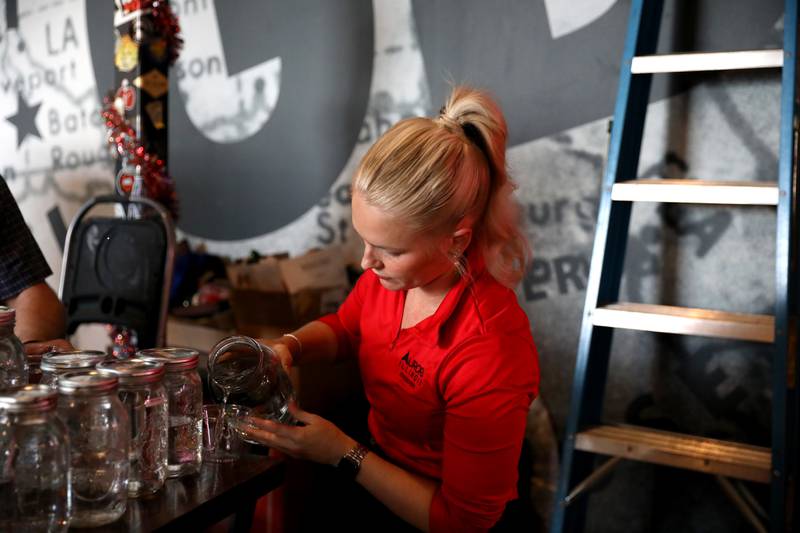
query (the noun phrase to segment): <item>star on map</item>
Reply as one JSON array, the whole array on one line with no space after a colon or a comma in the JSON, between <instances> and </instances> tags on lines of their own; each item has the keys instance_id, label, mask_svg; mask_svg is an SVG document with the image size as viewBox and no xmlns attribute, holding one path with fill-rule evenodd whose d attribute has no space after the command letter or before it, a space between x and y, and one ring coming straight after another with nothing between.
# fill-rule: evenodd
<instances>
[{"instance_id":1,"label":"star on map","mask_svg":"<svg viewBox=\"0 0 800 533\"><path fill-rule=\"evenodd\" d=\"M41 135L35 123L35 119L41 105L40 103L33 106L29 106L20 92L18 95L18 108L17 113L6 118L6 120L15 126L17 130L17 148L19 148L28 135L39 137L41 140Z\"/></svg>"}]
</instances>

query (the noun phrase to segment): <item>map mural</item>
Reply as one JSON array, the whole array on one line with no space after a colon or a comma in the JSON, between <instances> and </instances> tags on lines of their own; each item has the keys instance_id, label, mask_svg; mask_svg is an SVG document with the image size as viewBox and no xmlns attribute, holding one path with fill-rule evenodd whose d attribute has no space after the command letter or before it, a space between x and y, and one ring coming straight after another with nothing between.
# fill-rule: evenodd
<instances>
[{"instance_id":1,"label":"map mural","mask_svg":"<svg viewBox=\"0 0 800 533\"><path fill-rule=\"evenodd\" d=\"M340 243L355 260L360 247L350 227L349 180L362 154L387 129L401 118L434 113L454 81L492 90L507 113L510 131L509 162L535 256L517 293L528 314L541 357L543 397L560 435L566 418L598 201L630 2L626 0L511 0L500 5L472 0L272 1L172 0L186 45L170 76L169 165L181 207L179 237L233 259L251 253L299 252ZM79 206L90 197L113 191L114 167L100 115L101 101L113 81L113 2L109 0L0 0L0 169L55 274L48 282L57 283L66 227ZM760 345L621 332L615 337L606 401L607 418L766 445L769 437L769 349ZM769 314L774 301L774 210L642 204L634 207L622 292L623 300ZM654 82L639 170L639 176L772 181L776 180L780 83L778 71L661 77ZM617 469L590 501L590 531L627 531L705 530L710 523L729 531L742 527L740 518L722 495L694 500L719 489L704 477L631 463ZM667 3L658 49L664 51L780 48L782 36L782 2L707 1ZM689 487L668 499L636 486L667 487ZM684 517L678 503L691 501L700 510Z\"/></svg>"}]
</instances>

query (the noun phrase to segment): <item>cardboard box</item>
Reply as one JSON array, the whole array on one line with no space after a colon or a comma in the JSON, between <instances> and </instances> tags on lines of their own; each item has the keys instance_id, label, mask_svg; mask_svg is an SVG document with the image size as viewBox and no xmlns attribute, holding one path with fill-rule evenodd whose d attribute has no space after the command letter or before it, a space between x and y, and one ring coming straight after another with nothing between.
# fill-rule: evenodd
<instances>
[{"instance_id":1,"label":"cardboard box","mask_svg":"<svg viewBox=\"0 0 800 533\"><path fill-rule=\"evenodd\" d=\"M166 342L166 346L194 348L202 352L207 352L221 339L236 333L232 327L225 327L225 325L209 324L202 324L196 321L178 318L170 316L167 321Z\"/></svg>"},{"instance_id":2,"label":"cardboard box","mask_svg":"<svg viewBox=\"0 0 800 533\"><path fill-rule=\"evenodd\" d=\"M255 263L230 263L225 267L232 287L231 302L237 329L241 331L255 328L272 327L283 332L296 328L325 314L335 311L346 295L348 288L346 266L341 249L337 247L315 250L299 257L273 256L265 257Z\"/></svg>"}]
</instances>

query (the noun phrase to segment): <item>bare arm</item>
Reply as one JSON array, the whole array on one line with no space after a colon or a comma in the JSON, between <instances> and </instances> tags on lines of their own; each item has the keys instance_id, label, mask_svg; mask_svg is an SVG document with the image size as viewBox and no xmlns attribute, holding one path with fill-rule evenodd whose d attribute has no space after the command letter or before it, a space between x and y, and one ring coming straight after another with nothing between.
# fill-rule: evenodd
<instances>
[{"instance_id":1,"label":"bare arm","mask_svg":"<svg viewBox=\"0 0 800 533\"><path fill-rule=\"evenodd\" d=\"M356 445L356 441L339 430L335 425L321 417L303 411L292 405L292 414L306 425L301 427L287 426L263 419L252 418L246 431L251 437L292 456L335 466L344 455ZM394 513L415 527L424 531L429 531L429 515L433 496L438 487L437 482L409 472L383 459L375 453L368 453L355 480Z\"/></svg>"},{"instance_id":2,"label":"bare arm","mask_svg":"<svg viewBox=\"0 0 800 533\"><path fill-rule=\"evenodd\" d=\"M286 335L276 339L259 339L259 342L274 348L286 368L322 361L333 361L337 358L338 342L336 334L331 327L321 321L312 321L292 333L298 340Z\"/></svg>"},{"instance_id":3,"label":"bare arm","mask_svg":"<svg viewBox=\"0 0 800 533\"><path fill-rule=\"evenodd\" d=\"M355 480L399 517L405 520L415 527L423 531L429 531L429 514L432 500L438 485L435 481L411 473L385 460L373 453L369 453L365 458Z\"/></svg>"},{"instance_id":4,"label":"bare arm","mask_svg":"<svg viewBox=\"0 0 800 533\"><path fill-rule=\"evenodd\" d=\"M16 310L16 323L15 332L22 342L37 340L42 341L53 339L63 338L65 333L65 314L63 306L54 292L46 283L41 282L27 288L13 298L7 300L6 304Z\"/></svg>"}]
</instances>

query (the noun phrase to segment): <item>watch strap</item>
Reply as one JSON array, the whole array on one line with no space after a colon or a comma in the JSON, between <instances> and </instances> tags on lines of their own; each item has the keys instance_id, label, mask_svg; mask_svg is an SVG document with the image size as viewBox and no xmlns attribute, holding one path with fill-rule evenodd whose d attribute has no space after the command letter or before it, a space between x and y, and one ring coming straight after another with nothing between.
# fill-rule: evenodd
<instances>
[{"instance_id":1,"label":"watch strap","mask_svg":"<svg viewBox=\"0 0 800 533\"><path fill-rule=\"evenodd\" d=\"M360 470L362 462L369 452L367 448L360 444L357 444L347 452L339 461L337 465L337 470L350 479L354 479Z\"/></svg>"}]
</instances>

